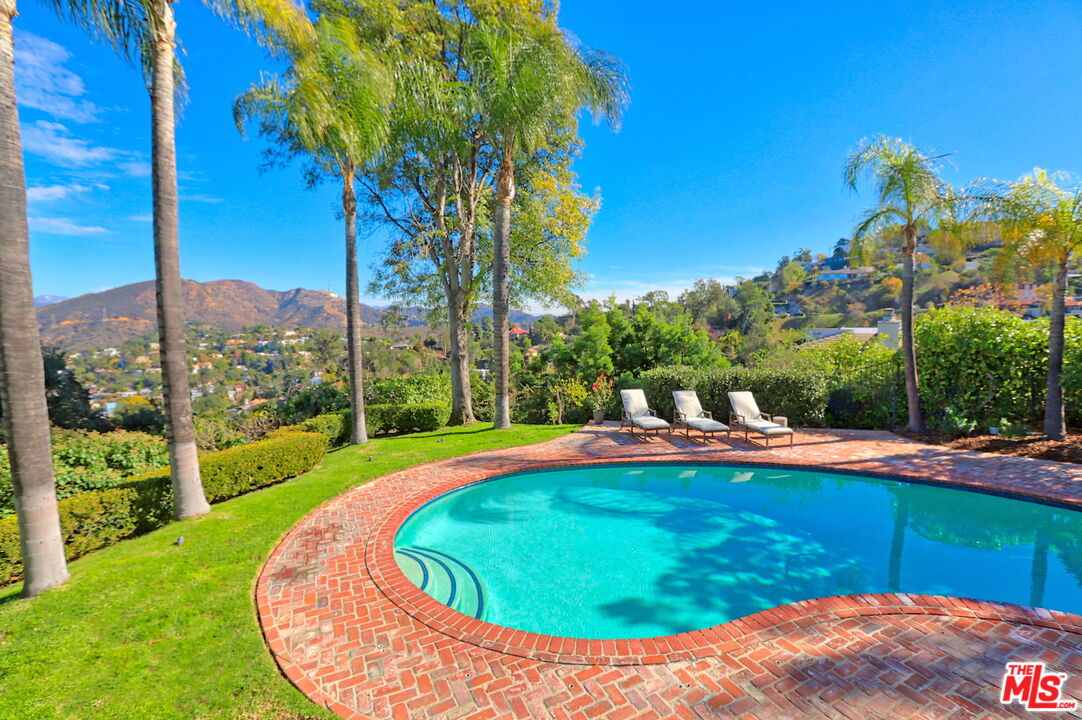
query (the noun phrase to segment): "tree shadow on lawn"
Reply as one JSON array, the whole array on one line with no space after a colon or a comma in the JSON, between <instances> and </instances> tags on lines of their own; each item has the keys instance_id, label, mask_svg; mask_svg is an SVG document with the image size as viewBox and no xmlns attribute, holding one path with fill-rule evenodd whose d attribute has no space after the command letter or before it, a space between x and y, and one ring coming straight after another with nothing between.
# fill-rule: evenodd
<instances>
[{"instance_id":1,"label":"tree shadow on lawn","mask_svg":"<svg viewBox=\"0 0 1082 720\"><path fill-rule=\"evenodd\" d=\"M456 436L473 435L481 433L493 432L495 429L490 426L484 426L475 429L449 432L433 432L424 434L420 438L418 433L398 433L373 436L373 439L386 440L397 440L410 439L414 440L430 438L435 438L451 436Z\"/></svg>"}]
</instances>

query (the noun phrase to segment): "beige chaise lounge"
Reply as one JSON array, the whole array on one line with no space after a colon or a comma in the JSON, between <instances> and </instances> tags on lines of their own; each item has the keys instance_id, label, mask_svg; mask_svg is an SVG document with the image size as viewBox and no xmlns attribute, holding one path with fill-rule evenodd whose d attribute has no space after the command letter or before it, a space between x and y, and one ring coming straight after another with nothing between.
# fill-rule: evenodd
<instances>
[{"instance_id":1,"label":"beige chaise lounge","mask_svg":"<svg viewBox=\"0 0 1082 720\"><path fill-rule=\"evenodd\" d=\"M623 407L623 414L620 428L630 425L632 435L636 426L644 431L654 430L658 435L662 430L671 431L670 423L656 416L656 412L649 408L643 390L639 389L620 390Z\"/></svg>"},{"instance_id":2,"label":"beige chaise lounge","mask_svg":"<svg viewBox=\"0 0 1082 720\"><path fill-rule=\"evenodd\" d=\"M718 432L725 432L727 437L731 436L730 427L719 421L714 420L711 413L703 409L695 391L691 390L678 390L673 392L675 411L673 427L677 429L684 426L686 435L690 437L690 429L694 428L700 431L704 437L708 434L712 435Z\"/></svg>"},{"instance_id":3,"label":"beige chaise lounge","mask_svg":"<svg viewBox=\"0 0 1082 720\"><path fill-rule=\"evenodd\" d=\"M787 435L790 437L790 447L793 443L793 430L786 426L773 422L769 415L760 411L752 393L747 391L728 392L728 396L731 406L730 423L743 426L746 442L750 431L760 434L765 438L766 445L769 449L770 438Z\"/></svg>"}]
</instances>

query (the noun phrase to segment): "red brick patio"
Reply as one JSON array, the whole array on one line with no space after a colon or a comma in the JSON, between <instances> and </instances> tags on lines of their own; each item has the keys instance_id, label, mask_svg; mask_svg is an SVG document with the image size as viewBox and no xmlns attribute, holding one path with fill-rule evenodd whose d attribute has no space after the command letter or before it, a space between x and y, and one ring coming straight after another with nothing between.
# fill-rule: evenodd
<instances>
[{"instance_id":1,"label":"red brick patio","mask_svg":"<svg viewBox=\"0 0 1082 720\"><path fill-rule=\"evenodd\" d=\"M545 466L593 463L666 461L788 464L892 475L1036 497L1082 507L1082 469L1060 463L959 451L916 443L879 431L814 431L798 433L795 446L765 449L736 440L703 443L677 435L646 441L608 427L587 429L547 443L468 456L412 468L359 486L317 509L285 536L264 567L255 587L259 618L270 649L282 670L303 693L345 718L695 718L966 718L1037 717L996 699L1007 660L1042 660L1053 670L1071 675L1065 694L1082 702L1082 617L1003 604L907 594L859 595L803 601L700 631L644 640L583 641L514 631L469 618L434 601L406 580L393 559L392 537L399 524L419 504L450 489L497 474ZM1082 717L1082 710L1045 716Z\"/></svg>"}]
</instances>

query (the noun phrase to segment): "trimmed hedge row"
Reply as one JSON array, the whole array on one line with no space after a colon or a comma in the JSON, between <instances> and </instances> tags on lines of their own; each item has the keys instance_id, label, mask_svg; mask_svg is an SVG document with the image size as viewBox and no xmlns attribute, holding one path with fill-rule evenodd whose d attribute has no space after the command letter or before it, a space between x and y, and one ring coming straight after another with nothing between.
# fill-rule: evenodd
<instances>
[{"instance_id":1,"label":"trimmed hedge row","mask_svg":"<svg viewBox=\"0 0 1082 720\"><path fill-rule=\"evenodd\" d=\"M445 403L439 402L432 403L390 404L372 404L365 407L366 428L370 436L392 432L404 433L432 431L446 424L449 418L449 409ZM351 411L346 410L317 416L295 425L284 427L275 432L315 432L326 436L329 447L338 447L348 444L350 439L351 421Z\"/></svg>"},{"instance_id":2,"label":"trimmed hedge row","mask_svg":"<svg viewBox=\"0 0 1082 720\"><path fill-rule=\"evenodd\" d=\"M439 402L400 404L377 404L367 405L365 409L367 427L370 434L393 432L403 433L433 431L445 425L449 419L450 409L445 403Z\"/></svg>"},{"instance_id":3,"label":"trimmed hedge row","mask_svg":"<svg viewBox=\"0 0 1082 720\"><path fill-rule=\"evenodd\" d=\"M728 423L730 411L727 392L745 390L753 392L760 410L775 415L786 416L791 426L820 427L825 424L828 395L827 383L823 375L805 370L731 368L699 368L684 366L664 366L643 372L637 379L630 382L629 387L639 387L644 390L648 402L663 418L671 421L675 409L672 394L673 390L695 390L704 409L713 413L716 419Z\"/></svg>"},{"instance_id":4,"label":"trimmed hedge row","mask_svg":"<svg viewBox=\"0 0 1082 720\"><path fill-rule=\"evenodd\" d=\"M286 426L272 433L295 432L311 432L321 434L325 436L330 447L337 447L347 444L350 438L351 424L351 413L348 409L313 417L295 425Z\"/></svg>"},{"instance_id":5,"label":"trimmed hedge row","mask_svg":"<svg viewBox=\"0 0 1082 720\"><path fill-rule=\"evenodd\" d=\"M172 517L172 491L168 467L140 475L116 487L84 493L59 501L59 511L67 558L71 560L129 537L147 532L166 524ZM324 456L328 444L323 435L307 432L278 432L264 440L207 454L200 458L202 480L207 499L214 503L302 474L316 465ZM21 559L17 517L0 518L0 585L11 583L21 578Z\"/></svg>"}]
</instances>

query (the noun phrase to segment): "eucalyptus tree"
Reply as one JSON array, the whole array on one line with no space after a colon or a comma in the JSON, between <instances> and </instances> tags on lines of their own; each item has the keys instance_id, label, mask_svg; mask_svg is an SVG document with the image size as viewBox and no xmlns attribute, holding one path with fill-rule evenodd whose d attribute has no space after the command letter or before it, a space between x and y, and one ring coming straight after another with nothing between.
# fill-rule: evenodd
<instances>
[{"instance_id":1,"label":"eucalyptus tree","mask_svg":"<svg viewBox=\"0 0 1082 720\"><path fill-rule=\"evenodd\" d=\"M188 376L183 289L179 255L179 209L176 155L176 97L183 84L176 54L177 32L172 0L96 0L82 1L50 0L61 14L111 44L122 56L139 64L147 77L151 106L153 227L157 315L175 517L180 518L204 514L210 510L202 485L194 431ZM312 27L302 7L291 0L204 0L204 4L219 16L252 35L271 50L301 47L312 41Z\"/></svg>"},{"instance_id":2,"label":"eucalyptus tree","mask_svg":"<svg viewBox=\"0 0 1082 720\"><path fill-rule=\"evenodd\" d=\"M562 133L581 109L588 108L616 128L628 100L627 76L622 64L608 53L576 45L556 26L554 14L510 7L481 20L470 35L465 54L470 77L468 86L480 111L479 128L495 149L496 162L493 229L493 319L494 375L496 388L494 427L510 428L509 385L509 317L512 208L516 192L516 165L547 147L554 135Z\"/></svg>"},{"instance_id":3,"label":"eucalyptus tree","mask_svg":"<svg viewBox=\"0 0 1082 720\"><path fill-rule=\"evenodd\" d=\"M1062 380L1065 321L1065 304L1069 272L1079 262L1082 245L1082 185L1061 173L1053 173L1039 168L1011 184L999 183L999 193L990 205L991 215L998 221L1003 247L996 260L1002 273L1011 266L1024 263L1040 270L1051 270L1053 275L1049 336L1049 346L1044 423L1044 433L1048 438L1060 440L1066 437L1065 413Z\"/></svg>"},{"instance_id":4,"label":"eucalyptus tree","mask_svg":"<svg viewBox=\"0 0 1082 720\"><path fill-rule=\"evenodd\" d=\"M0 0L0 401L10 461L24 571L23 595L31 596L64 582L68 578L53 474L42 353L34 308L29 256L26 190L14 80L13 20L16 14L15 0Z\"/></svg>"},{"instance_id":5,"label":"eucalyptus tree","mask_svg":"<svg viewBox=\"0 0 1082 720\"><path fill-rule=\"evenodd\" d=\"M388 118L394 92L393 72L371 49L362 43L351 20L327 15L316 24L316 43L296 55L284 79L265 79L235 100L234 117L242 133L247 122L258 120L261 134L276 143L268 152L268 160L271 164L303 154L311 160L306 176L312 183L327 175L341 181L345 244L348 363L350 383L351 442L358 445L367 441L363 387L363 360L356 233L357 201L355 179L358 172L379 155L388 135Z\"/></svg>"},{"instance_id":6,"label":"eucalyptus tree","mask_svg":"<svg viewBox=\"0 0 1082 720\"><path fill-rule=\"evenodd\" d=\"M483 121L481 96L475 85L475 33L501 13L516 11L542 12L538 0L460 0L442 3L405 0L391 8L376 0L356 0L367 17L392 23L396 49L403 62L397 66L397 86L390 144L383 163L361 181L371 215L392 229L393 238L372 287L381 292L432 307L445 317L449 328L452 389L451 424L462 424L474 421L470 375L469 319L492 282L494 179L498 173L500 151ZM520 204L520 225L522 268L512 270L521 281L516 298L565 296L567 287L579 280L569 261L578 255L597 201L582 194L569 167L581 145L566 125L543 151L522 158L532 179L519 188L535 196ZM518 174L527 174L520 163Z\"/></svg>"},{"instance_id":7,"label":"eucalyptus tree","mask_svg":"<svg viewBox=\"0 0 1082 720\"><path fill-rule=\"evenodd\" d=\"M858 259L867 257L878 243L899 240L902 260L901 327L909 431L924 432L925 424L920 402L913 330L913 300L915 275L914 256L922 234L932 245L957 247L965 240L957 220L958 196L938 175L942 156L931 156L900 139L878 136L860 142L847 158L843 171L844 184L855 192L862 177L873 185L876 203L860 216L849 245L851 257Z\"/></svg>"}]
</instances>

